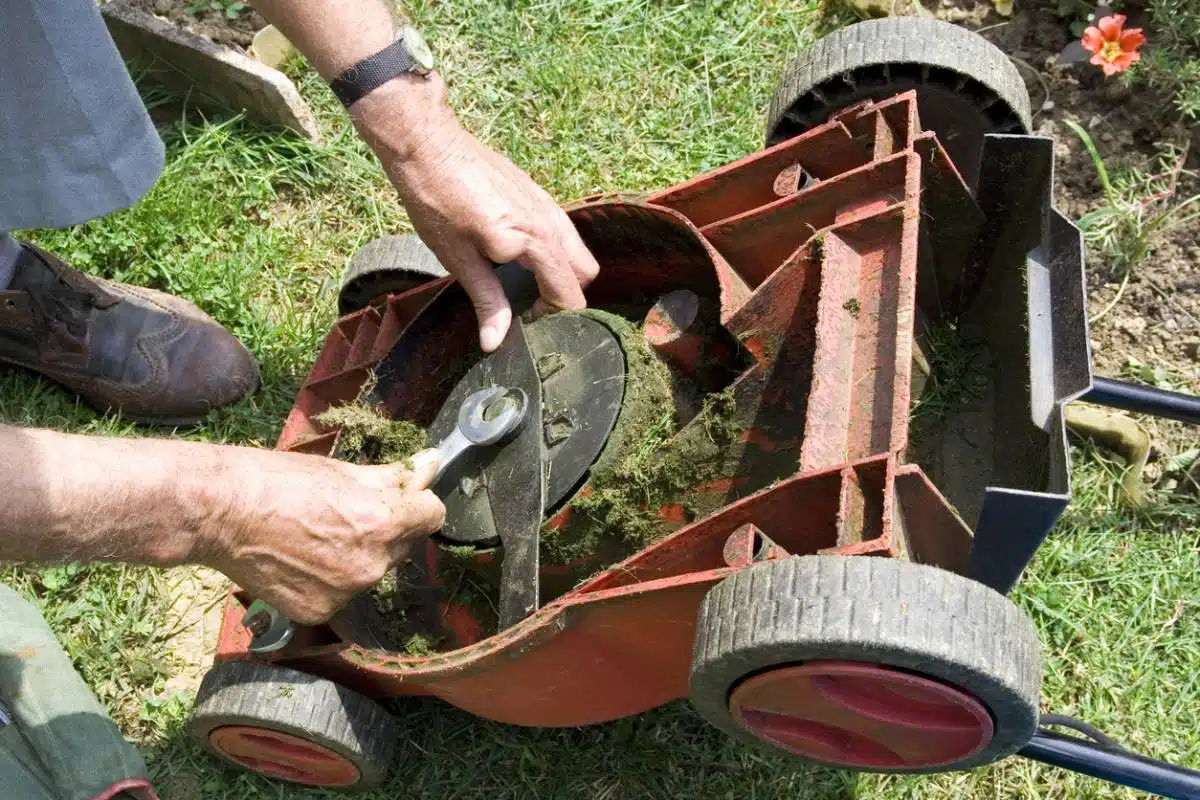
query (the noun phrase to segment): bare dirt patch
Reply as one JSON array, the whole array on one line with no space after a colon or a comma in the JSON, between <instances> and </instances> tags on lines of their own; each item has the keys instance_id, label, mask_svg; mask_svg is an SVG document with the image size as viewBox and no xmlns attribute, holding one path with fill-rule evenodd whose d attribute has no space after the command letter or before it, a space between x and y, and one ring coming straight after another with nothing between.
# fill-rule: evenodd
<instances>
[{"instance_id":1,"label":"bare dirt patch","mask_svg":"<svg viewBox=\"0 0 1200 800\"><path fill-rule=\"evenodd\" d=\"M231 17L226 11L236 0L219 0L215 3L208 0L122 0L126 5L155 15L170 22L187 31L221 45L229 46L242 51L249 46L255 33L268 24L259 14L247 5L241 8Z\"/></svg>"},{"instance_id":2,"label":"bare dirt patch","mask_svg":"<svg viewBox=\"0 0 1200 800\"><path fill-rule=\"evenodd\" d=\"M1162 172L1157 160L1169 144L1183 152L1174 196L1181 200L1200 193L1200 180L1188 173L1200 169L1200 160L1195 133L1175 117L1168 99L1108 77L1089 65L1059 66L1053 62L1073 38L1067 22L1046 8L1020 9L1008 20L994 13L990 2L960 1L938 7L938 16L977 30L1011 56L1025 78L1034 110L1034 134L1052 137L1056 143L1055 203L1060 211L1076 221L1106 203L1093 160L1066 121L1076 122L1090 133L1111 174L1134 167L1150 175ZM1168 371L1183 389L1200 390L1200 223L1192 223L1151 238L1150 253L1133 268L1118 304L1091 325L1096 373L1118 378L1127 368L1129 358ZM1114 299L1125 273L1108 255L1092 246L1086 256L1091 315L1096 316ZM1140 24L1133 12L1129 25Z\"/></svg>"}]
</instances>

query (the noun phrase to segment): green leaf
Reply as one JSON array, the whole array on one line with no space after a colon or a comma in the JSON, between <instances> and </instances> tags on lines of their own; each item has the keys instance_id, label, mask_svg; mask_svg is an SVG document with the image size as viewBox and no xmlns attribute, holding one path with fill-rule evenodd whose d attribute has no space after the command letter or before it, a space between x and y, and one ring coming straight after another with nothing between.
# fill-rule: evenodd
<instances>
[{"instance_id":1,"label":"green leaf","mask_svg":"<svg viewBox=\"0 0 1200 800\"><path fill-rule=\"evenodd\" d=\"M1107 198L1111 201L1116 195L1114 188L1110 180L1105 164L1097 149L1091 136L1078 124L1070 120L1064 120L1065 124L1078 136L1089 154Z\"/></svg>"},{"instance_id":2,"label":"green leaf","mask_svg":"<svg viewBox=\"0 0 1200 800\"><path fill-rule=\"evenodd\" d=\"M1200 448L1195 448L1178 454L1168 461L1167 472L1182 472L1190 468L1200 457Z\"/></svg>"}]
</instances>

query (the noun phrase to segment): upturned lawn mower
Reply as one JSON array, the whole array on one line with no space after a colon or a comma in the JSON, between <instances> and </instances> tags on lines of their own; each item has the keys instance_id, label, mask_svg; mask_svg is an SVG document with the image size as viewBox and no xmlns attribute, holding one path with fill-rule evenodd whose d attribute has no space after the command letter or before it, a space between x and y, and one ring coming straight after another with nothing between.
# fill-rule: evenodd
<instances>
[{"instance_id":1,"label":"upturned lawn mower","mask_svg":"<svg viewBox=\"0 0 1200 800\"><path fill-rule=\"evenodd\" d=\"M327 625L292 629L240 590L228 596L216 662L200 689L189 730L207 749L246 769L310 786L367 788L381 783L404 733L380 700L428 694L481 717L522 726L581 726L632 716L685 697L708 722L749 744L804 761L853 770L909 772L962 771L1018 754L1172 797L1200 797L1200 774L1130 754L1082 723L1038 715L1042 672L1038 635L1030 619L1005 596L1071 499L1064 405L1079 398L1197 421L1196 399L1092 378L1080 232L1051 206L1053 142L1030 134L1029 96L1008 57L974 33L930 19L895 18L852 25L816 43L789 65L771 104L766 149L681 184L649 194L588 197L567 211L603 269L588 291L589 310L518 319L498 352L483 356L467 296L415 237L380 239L356 255L341 290L341 312L283 428L279 449L345 457L349 430L322 422L324 411L359 404L440 441L451 434L469 395L519 396L528 418L508 441L472 449L443 484L447 525L378 589L355 600ZM518 265L497 268L517 313L529 308L537 287ZM951 382L942 369L949 355L971 366Z\"/></svg>"}]
</instances>

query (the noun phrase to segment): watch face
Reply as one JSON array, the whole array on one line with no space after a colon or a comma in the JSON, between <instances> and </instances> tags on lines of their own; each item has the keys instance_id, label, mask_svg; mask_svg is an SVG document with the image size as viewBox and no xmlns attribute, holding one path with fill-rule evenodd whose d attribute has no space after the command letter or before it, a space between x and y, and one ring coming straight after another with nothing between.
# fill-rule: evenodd
<instances>
[{"instance_id":1,"label":"watch face","mask_svg":"<svg viewBox=\"0 0 1200 800\"><path fill-rule=\"evenodd\" d=\"M408 27L404 29L403 36L406 48L420 69L426 72L433 70L433 56L431 51L424 39L415 29Z\"/></svg>"}]
</instances>

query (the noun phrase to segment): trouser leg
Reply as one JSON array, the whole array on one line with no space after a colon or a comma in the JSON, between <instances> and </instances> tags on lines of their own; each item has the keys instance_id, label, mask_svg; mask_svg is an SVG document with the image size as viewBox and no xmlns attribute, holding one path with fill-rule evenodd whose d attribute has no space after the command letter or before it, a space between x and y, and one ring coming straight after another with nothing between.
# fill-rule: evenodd
<instances>
[{"instance_id":1,"label":"trouser leg","mask_svg":"<svg viewBox=\"0 0 1200 800\"><path fill-rule=\"evenodd\" d=\"M85 800L153 796L146 778L146 766L136 749L126 740L72 666L69 658L38 611L10 588L0 583L0 699L12 721L0 729L0 787L20 787L7 796L39 800L44 797L59 800Z\"/></svg>"},{"instance_id":2,"label":"trouser leg","mask_svg":"<svg viewBox=\"0 0 1200 800\"><path fill-rule=\"evenodd\" d=\"M93 0L4 0L0 36L0 170L4 185L0 197L0 233L35 228L64 228L134 205L158 179L164 164L163 145Z\"/></svg>"},{"instance_id":3,"label":"trouser leg","mask_svg":"<svg viewBox=\"0 0 1200 800\"><path fill-rule=\"evenodd\" d=\"M0 290L6 290L11 282L21 250L20 246L16 240L6 233L0 231Z\"/></svg>"}]
</instances>

